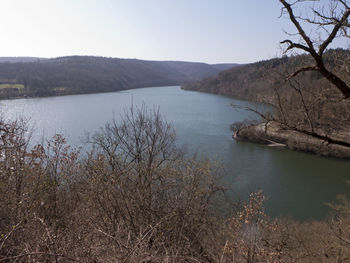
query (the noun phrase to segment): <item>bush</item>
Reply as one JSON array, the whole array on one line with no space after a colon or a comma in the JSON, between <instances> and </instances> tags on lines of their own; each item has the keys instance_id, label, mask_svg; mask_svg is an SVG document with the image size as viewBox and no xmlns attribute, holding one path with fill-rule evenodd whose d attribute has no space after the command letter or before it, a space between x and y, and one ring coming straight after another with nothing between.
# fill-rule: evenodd
<instances>
[{"instance_id":1,"label":"bush","mask_svg":"<svg viewBox=\"0 0 350 263\"><path fill-rule=\"evenodd\" d=\"M262 192L252 193L248 202L235 206L235 212L222 214L220 209L225 197L220 181L221 170L208 161L186 156L176 145L174 129L160 116L158 111L149 111L144 107L139 110L130 109L120 122L113 121L90 138L93 148L84 154L68 146L63 136L57 135L42 145L30 147L26 123L21 121L0 121L0 262L235 262L346 262L350 254L349 238L350 228L349 200L345 199L338 206L334 206L335 215L323 222L296 223L291 220L271 219L265 214L263 206L264 197Z\"/></svg>"}]
</instances>

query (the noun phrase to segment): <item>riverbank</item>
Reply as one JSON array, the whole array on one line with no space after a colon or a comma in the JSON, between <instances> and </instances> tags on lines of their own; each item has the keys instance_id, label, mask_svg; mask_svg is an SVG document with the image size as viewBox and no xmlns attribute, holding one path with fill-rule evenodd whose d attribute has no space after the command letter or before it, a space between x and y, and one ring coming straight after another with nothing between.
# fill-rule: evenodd
<instances>
[{"instance_id":1,"label":"riverbank","mask_svg":"<svg viewBox=\"0 0 350 263\"><path fill-rule=\"evenodd\" d=\"M270 147L278 147L307 152L327 157L331 157L345 159L350 159L350 137L348 131L338 131L328 135L320 135L308 134L296 130L292 130L275 121L270 121L242 128L233 134L233 138L237 140L243 140L266 145Z\"/></svg>"}]
</instances>

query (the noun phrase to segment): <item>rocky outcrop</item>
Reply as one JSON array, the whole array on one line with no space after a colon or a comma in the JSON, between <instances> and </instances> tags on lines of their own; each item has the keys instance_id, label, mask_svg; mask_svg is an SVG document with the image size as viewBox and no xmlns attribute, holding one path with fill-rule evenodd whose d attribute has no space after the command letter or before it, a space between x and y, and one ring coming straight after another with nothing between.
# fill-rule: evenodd
<instances>
[{"instance_id":1,"label":"rocky outcrop","mask_svg":"<svg viewBox=\"0 0 350 263\"><path fill-rule=\"evenodd\" d=\"M285 147L290 149L303 151L329 157L333 157L346 159L350 159L350 142L349 144L350 133L344 131L337 133L333 131L332 136L317 135L289 129L277 122L273 121L266 122L256 125L243 128L237 131L233 136L236 140L244 140L256 143L264 144L271 147Z\"/></svg>"}]
</instances>

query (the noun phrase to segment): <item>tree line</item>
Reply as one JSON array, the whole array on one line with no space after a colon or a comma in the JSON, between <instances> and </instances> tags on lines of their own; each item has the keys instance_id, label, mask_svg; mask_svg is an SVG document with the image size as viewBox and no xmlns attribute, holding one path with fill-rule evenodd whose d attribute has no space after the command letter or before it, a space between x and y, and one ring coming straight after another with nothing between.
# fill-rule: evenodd
<instances>
[{"instance_id":1,"label":"tree line","mask_svg":"<svg viewBox=\"0 0 350 263\"><path fill-rule=\"evenodd\" d=\"M136 88L159 86L179 85L189 81L197 80L217 73L222 70L235 66L232 64L225 64L211 65L203 63L180 62L174 61L146 61L134 59L123 59L87 56L74 56L70 57L62 57L51 59L38 60L34 62L6 62L0 63L0 99L22 97L34 97L103 92L108 92ZM23 88L18 88L19 84Z\"/></svg>"}]
</instances>

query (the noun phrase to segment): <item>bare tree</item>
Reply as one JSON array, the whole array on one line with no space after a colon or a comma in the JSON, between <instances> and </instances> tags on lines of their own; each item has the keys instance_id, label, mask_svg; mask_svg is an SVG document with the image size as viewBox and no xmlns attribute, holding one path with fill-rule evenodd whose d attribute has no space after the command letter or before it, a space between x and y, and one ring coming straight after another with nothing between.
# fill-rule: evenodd
<instances>
[{"instance_id":1,"label":"bare tree","mask_svg":"<svg viewBox=\"0 0 350 263\"><path fill-rule=\"evenodd\" d=\"M300 37L301 41L294 41L288 38L280 43L288 45L287 46L285 51L296 50L300 50L310 54L313 59L314 63L307 65L296 70L288 78L296 77L299 73L309 71L316 71L320 73L329 81L337 87L345 99L350 98L350 86L348 81L329 69L324 62L324 55L326 50L335 39L339 37L349 37L348 31L350 26L349 20L350 12L350 4L348 0L314 1L316 0L297 0L292 3L285 0L280 0L280 2L283 6L282 13L288 15L290 20L293 24L297 31L297 35ZM312 1L312 5L308 5L309 8L306 14L295 15L295 11L298 5L307 4ZM317 40L312 33L306 33L306 25L310 26L314 26L315 32L317 32ZM329 5L325 4L326 1Z\"/></svg>"},{"instance_id":2,"label":"bare tree","mask_svg":"<svg viewBox=\"0 0 350 263\"><path fill-rule=\"evenodd\" d=\"M139 109L130 108L119 122L114 120L106 125L89 139L94 148L85 165L85 178L89 186L86 190L86 197L93 206L93 213L90 218L94 230L103 240L114 246L115 255L112 256L123 262L138 262L145 258L157 262L155 256L161 251L174 255L178 252L182 255L198 257L205 261L211 261L215 256L210 252L214 246L210 239L203 242L202 236L214 237L216 234L212 227L216 224L212 212L214 208L218 206L217 200L222 197L223 189L220 185L219 173L209 162L199 161L194 158L187 158L175 142L175 132L171 124L167 123L160 114L158 110L149 110L144 106ZM177 255L175 261L180 261Z\"/></svg>"}]
</instances>

